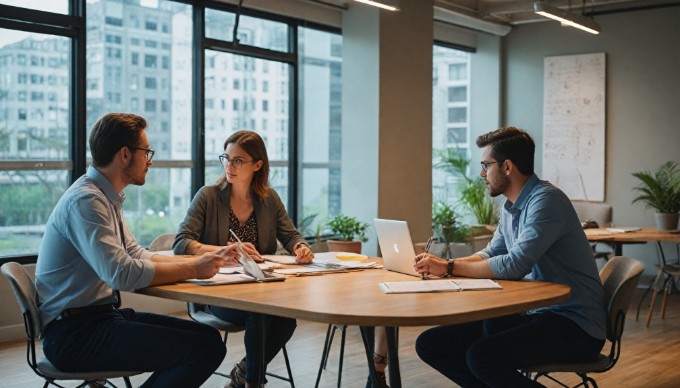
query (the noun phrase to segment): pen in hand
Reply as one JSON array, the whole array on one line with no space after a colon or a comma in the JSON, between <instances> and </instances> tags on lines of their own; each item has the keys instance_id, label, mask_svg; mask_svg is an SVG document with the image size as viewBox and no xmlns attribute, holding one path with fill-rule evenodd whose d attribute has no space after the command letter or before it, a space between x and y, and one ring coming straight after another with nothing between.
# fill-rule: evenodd
<instances>
[{"instance_id":1,"label":"pen in hand","mask_svg":"<svg viewBox=\"0 0 680 388\"><path fill-rule=\"evenodd\" d=\"M425 248L424 253L425 254L429 253L429 251L433 241L433 237L432 236L428 238ZM428 278L428 276L427 272L422 272L424 273L421 273L422 280L427 280Z\"/></svg>"}]
</instances>

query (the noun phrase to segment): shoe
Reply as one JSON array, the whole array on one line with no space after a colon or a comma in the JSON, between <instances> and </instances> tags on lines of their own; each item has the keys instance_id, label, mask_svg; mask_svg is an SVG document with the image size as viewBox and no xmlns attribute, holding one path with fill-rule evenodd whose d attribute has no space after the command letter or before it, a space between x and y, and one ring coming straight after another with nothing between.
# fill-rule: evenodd
<instances>
[{"instance_id":1,"label":"shoe","mask_svg":"<svg viewBox=\"0 0 680 388\"><path fill-rule=\"evenodd\" d=\"M386 374L383 372L376 371L377 379L378 380L377 385L374 385L369 374L366 385L366 388L389 388L386 381Z\"/></svg>"},{"instance_id":2,"label":"shoe","mask_svg":"<svg viewBox=\"0 0 680 388\"><path fill-rule=\"evenodd\" d=\"M246 378L245 380L246 368L245 360L241 360L239 363L235 364L234 368L230 371L230 382L224 388L245 388Z\"/></svg>"}]
</instances>

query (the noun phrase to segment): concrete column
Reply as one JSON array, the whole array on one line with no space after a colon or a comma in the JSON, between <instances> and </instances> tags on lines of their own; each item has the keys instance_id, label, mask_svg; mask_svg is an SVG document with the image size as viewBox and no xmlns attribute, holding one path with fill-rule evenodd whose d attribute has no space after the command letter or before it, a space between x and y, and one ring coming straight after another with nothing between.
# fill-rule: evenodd
<instances>
[{"instance_id":1,"label":"concrete column","mask_svg":"<svg viewBox=\"0 0 680 388\"><path fill-rule=\"evenodd\" d=\"M372 224L373 217L407 220L414 242L425 241L431 232L432 76L433 18L433 0L401 0L401 11L392 12L362 5L353 5L343 14L343 41L342 212ZM364 254L377 254L377 241L373 232L371 240L364 247Z\"/></svg>"}]
</instances>

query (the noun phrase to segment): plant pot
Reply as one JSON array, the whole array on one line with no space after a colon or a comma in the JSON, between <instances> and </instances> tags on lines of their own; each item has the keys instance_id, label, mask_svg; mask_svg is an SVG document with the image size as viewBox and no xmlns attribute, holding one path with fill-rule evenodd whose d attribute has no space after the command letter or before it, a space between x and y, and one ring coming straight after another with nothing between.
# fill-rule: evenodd
<instances>
[{"instance_id":1,"label":"plant pot","mask_svg":"<svg viewBox=\"0 0 680 388\"><path fill-rule=\"evenodd\" d=\"M662 231L675 230L678 228L678 222L680 218L680 213L655 213L655 218L657 229Z\"/></svg>"},{"instance_id":2,"label":"plant pot","mask_svg":"<svg viewBox=\"0 0 680 388\"><path fill-rule=\"evenodd\" d=\"M328 247L328 251L335 252L348 252L352 253L361 254L362 245L362 241L354 241L332 240L328 239L327 242Z\"/></svg>"}]
</instances>

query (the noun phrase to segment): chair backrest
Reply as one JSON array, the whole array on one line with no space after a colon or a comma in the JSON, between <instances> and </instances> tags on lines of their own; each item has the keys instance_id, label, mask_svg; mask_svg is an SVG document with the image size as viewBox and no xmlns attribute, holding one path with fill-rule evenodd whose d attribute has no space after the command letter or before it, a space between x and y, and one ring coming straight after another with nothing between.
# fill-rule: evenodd
<instances>
[{"instance_id":1,"label":"chair backrest","mask_svg":"<svg viewBox=\"0 0 680 388\"><path fill-rule=\"evenodd\" d=\"M590 221L596 221L600 227L609 227L612 225L613 209L611 205L604 203L600 203L584 201L579 201L573 200L572 204L581 222Z\"/></svg>"},{"instance_id":2,"label":"chair backrest","mask_svg":"<svg viewBox=\"0 0 680 388\"><path fill-rule=\"evenodd\" d=\"M37 292L33 281L23 266L15 262L9 262L2 265L1 270L3 274L8 280L14 292L25 322L27 334L30 340L35 339L40 332L41 328L40 323L39 312L36 301L37 299Z\"/></svg>"},{"instance_id":3,"label":"chair backrest","mask_svg":"<svg viewBox=\"0 0 680 388\"><path fill-rule=\"evenodd\" d=\"M642 273L644 269L644 265L639 261L623 256L617 256L610 259L605 265L600 272L600 277L603 284L605 296L605 300L607 304L607 339L613 342L619 342L622 335L626 314L632 299Z\"/></svg>"},{"instance_id":4,"label":"chair backrest","mask_svg":"<svg viewBox=\"0 0 680 388\"><path fill-rule=\"evenodd\" d=\"M151 243L149 247L149 251L156 251L171 250L175 239L176 235L175 233L168 233L166 234L162 234L156 237Z\"/></svg>"},{"instance_id":5,"label":"chair backrest","mask_svg":"<svg viewBox=\"0 0 680 388\"><path fill-rule=\"evenodd\" d=\"M590 221L596 221L600 227L610 227L612 224L613 210L611 205L604 203L600 203L584 201L579 201L573 200L572 204L581 222Z\"/></svg>"}]
</instances>

